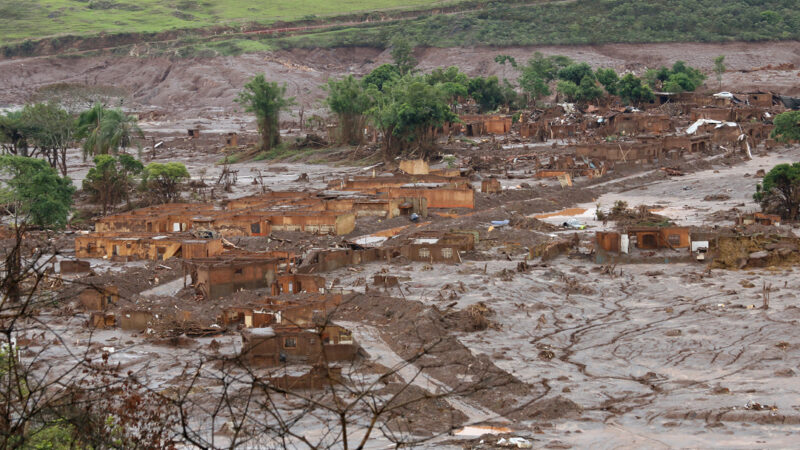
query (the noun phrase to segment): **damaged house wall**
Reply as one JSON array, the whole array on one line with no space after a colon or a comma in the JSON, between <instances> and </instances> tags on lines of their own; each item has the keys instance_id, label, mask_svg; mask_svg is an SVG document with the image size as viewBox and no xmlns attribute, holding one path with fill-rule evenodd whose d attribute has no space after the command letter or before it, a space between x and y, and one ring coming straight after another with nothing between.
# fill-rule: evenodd
<instances>
[{"instance_id":1,"label":"damaged house wall","mask_svg":"<svg viewBox=\"0 0 800 450\"><path fill-rule=\"evenodd\" d=\"M351 332L345 328L333 325L317 330L302 329L295 327L284 327L253 329L248 329L242 332L243 345L241 355L244 359L255 366L268 367L276 366L285 363L296 363L311 364L323 362L344 361L351 361L357 357L359 347L353 339Z\"/></svg>"},{"instance_id":2,"label":"damaged house wall","mask_svg":"<svg viewBox=\"0 0 800 450\"><path fill-rule=\"evenodd\" d=\"M76 258L102 258L120 261L143 260L165 260L175 256L186 259L210 257L221 254L223 250L222 240L218 239L196 239L190 235L149 236L145 235L134 235L111 233L95 233L84 236L76 236L75 241Z\"/></svg>"},{"instance_id":3,"label":"damaged house wall","mask_svg":"<svg viewBox=\"0 0 800 450\"><path fill-rule=\"evenodd\" d=\"M257 289L270 287L278 278L279 274L289 272L290 264L288 260L273 258L241 257L234 258L223 257L219 258L184 260L184 269L191 274L191 282L197 293L208 299L214 299L226 296L243 289Z\"/></svg>"}]
</instances>

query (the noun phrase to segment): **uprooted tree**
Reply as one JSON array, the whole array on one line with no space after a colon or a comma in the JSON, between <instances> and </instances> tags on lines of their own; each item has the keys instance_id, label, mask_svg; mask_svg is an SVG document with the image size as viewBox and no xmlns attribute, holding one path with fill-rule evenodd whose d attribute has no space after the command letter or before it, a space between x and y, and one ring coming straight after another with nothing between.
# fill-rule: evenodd
<instances>
[{"instance_id":1,"label":"uprooted tree","mask_svg":"<svg viewBox=\"0 0 800 450\"><path fill-rule=\"evenodd\" d=\"M261 136L261 151L268 151L280 143L279 117L281 112L286 110L295 103L293 97L286 97L286 85L280 85L276 82L267 82L263 74L259 74L250 80L239 94L235 101L243 106L246 112L255 113L258 129Z\"/></svg>"},{"instance_id":2,"label":"uprooted tree","mask_svg":"<svg viewBox=\"0 0 800 450\"><path fill-rule=\"evenodd\" d=\"M761 183L757 185L754 200L758 202L764 212L777 214L786 219L793 220L797 219L800 208L800 162L791 164L780 164L772 168L764 177Z\"/></svg>"}]
</instances>

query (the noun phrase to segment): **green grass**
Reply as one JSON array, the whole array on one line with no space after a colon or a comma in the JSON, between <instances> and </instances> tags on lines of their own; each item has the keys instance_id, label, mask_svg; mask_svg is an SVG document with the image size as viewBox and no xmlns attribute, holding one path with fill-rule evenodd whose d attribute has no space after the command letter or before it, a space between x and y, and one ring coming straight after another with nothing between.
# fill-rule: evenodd
<instances>
[{"instance_id":1,"label":"green grass","mask_svg":"<svg viewBox=\"0 0 800 450\"><path fill-rule=\"evenodd\" d=\"M458 0L432 2L427 0L273 0L257 2L250 0L17 0L0 0L0 44L65 35L96 35L100 33L150 33L181 29L203 28L217 26L234 26L246 23L268 24L278 21L292 21L331 16L391 9L409 9L434 7L439 4L452 4Z\"/></svg>"}]
</instances>

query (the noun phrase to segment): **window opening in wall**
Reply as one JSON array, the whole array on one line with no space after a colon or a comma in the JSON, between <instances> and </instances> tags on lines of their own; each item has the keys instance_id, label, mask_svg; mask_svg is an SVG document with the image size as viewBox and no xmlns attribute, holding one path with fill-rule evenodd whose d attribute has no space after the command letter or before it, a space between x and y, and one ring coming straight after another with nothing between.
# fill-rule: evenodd
<instances>
[{"instance_id":1,"label":"window opening in wall","mask_svg":"<svg viewBox=\"0 0 800 450\"><path fill-rule=\"evenodd\" d=\"M430 252L428 248L420 248L418 252L419 257L423 258L427 258L430 257Z\"/></svg>"},{"instance_id":2,"label":"window opening in wall","mask_svg":"<svg viewBox=\"0 0 800 450\"><path fill-rule=\"evenodd\" d=\"M668 236L668 242L673 246L680 245L680 235L674 234L672 234Z\"/></svg>"},{"instance_id":3,"label":"window opening in wall","mask_svg":"<svg viewBox=\"0 0 800 450\"><path fill-rule=\"evenodd\" d=\"M251 233L254 234L260 234L261 232L261 227L260 223L253 223L250 225L251 229Z\"/></svg>"},{"instance_id":4,"label":"window opening in wall","mask_svg":"<svg viewBox=\"0 0 800 450\"><path fill-rule=\"evenodd\" d=\"M284 339L284 348L295 348L297 344L296 339L295 337L287 337L285 338Z\"/></svg>"},{"instance_id":5,"label":"window opening in wall","mask_svg":"<svg viewBox=\"0 0 800 450\"><path fill-rule=\"evenodd\" d=\"M443 258L444 258L448 259L453 257L453 249L451 248L442 248L441 253Z\"/></svg>"}]
</instances>

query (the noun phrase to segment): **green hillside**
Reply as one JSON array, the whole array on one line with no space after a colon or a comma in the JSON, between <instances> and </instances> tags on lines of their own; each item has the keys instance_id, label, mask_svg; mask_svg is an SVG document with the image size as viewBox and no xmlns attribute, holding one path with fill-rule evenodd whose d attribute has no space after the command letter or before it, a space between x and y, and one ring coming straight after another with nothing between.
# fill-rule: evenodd
<instances>
[{"instance_id":1,"label":"green hillside","mask_svg":"<svg viewBox=\"0 0 800 450\"><path fill-rule=\"evenodd\" d=\"M479 45L501 46L668 42L714 42L800 40L800 8L797 0L509 0L502 1L452 0L433 2L422 0L276 0L264 1L226 0L54 0L0 0L0 54L7 57L53 54L85 55L97 50L125 55L134 44L149 42L146 55L166 54L181 57L201 57L295 47L384 46L400 34L415 45L445 47ZM281 34L257 34L237 26L247 23L269 26L277 21L288 22L288 27L311 25L322 28L297 30ZM225 26L224 33L210 29Z\"/></svg>"},{"instance_id":2,"label":"green hillside","mask_svg":"<svg viewBox=\"0 0 800 450\"><path fill-rule=\"evenodd\" d=\"M287 47L300 47L370 45L389 42L394 35L401 34L418 45L441 47L481 45L501 46L665 42L714 42L800 40L800 0L576 0L524 5L496 3L485 10L456 15L432 15L411 20L378 26L362 26L289 37L274 43Z\"/></svg>"},{"instance_id":3,"label":"green hillside","mask_svg":"<svg viewBox=\"0 0 800 450\"><path fill-rule=\"evenodd\" d=\"M90 35L102 32L113 33L150 33L176 29L199 28L248 22L269 23L277 21L291 21L317 16L328 16L400 8L434 7L438 5L456 3L456 0L439 1L417 0L153 0L0 0L0 44L29 39L33 40L47 37L65 35Z\"/></svg>"}]
</instances>

